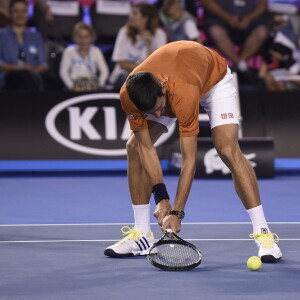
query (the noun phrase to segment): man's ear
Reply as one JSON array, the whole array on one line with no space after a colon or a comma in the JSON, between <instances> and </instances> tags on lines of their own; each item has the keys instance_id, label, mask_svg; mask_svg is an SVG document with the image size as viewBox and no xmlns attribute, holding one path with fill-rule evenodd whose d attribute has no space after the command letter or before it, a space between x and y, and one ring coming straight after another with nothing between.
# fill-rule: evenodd
<instances>
[{"instance_id":1,"label":"man's ear","mask_svg":"<svg viewBox=\"0 0 300 300\"><path fill-rule=\"evenodd\" d=\"M165 94L166 91L165 82L161 81L160 83L163 93Z\"/></svg>"}]
</instances>

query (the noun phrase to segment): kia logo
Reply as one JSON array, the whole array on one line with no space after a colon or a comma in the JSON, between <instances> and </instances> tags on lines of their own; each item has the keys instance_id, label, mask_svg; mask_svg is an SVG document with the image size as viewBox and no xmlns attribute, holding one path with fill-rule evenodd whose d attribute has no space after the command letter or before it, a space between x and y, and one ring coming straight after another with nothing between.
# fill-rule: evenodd
<instances>
[{"instance_id":1,"label":"kia logo","mask_svg":"<svg viewBox=\"0 0 300 300\"><path fill-rule=\"evenodd\" d=\"M98 93L79 96L63 101L51 109L48 113L45 120L45 125L48 132L52 138L62 145L70 149L83 153L101 156L122 156L126 155L126 142L130 136L131 132L128 122L124 113L121 108L119 94L111 93ZM169 139L175 131L176 127L175 122L169 129L167 133L163 134L154 146L159 146Z\"/></svg>"}]
</instances>

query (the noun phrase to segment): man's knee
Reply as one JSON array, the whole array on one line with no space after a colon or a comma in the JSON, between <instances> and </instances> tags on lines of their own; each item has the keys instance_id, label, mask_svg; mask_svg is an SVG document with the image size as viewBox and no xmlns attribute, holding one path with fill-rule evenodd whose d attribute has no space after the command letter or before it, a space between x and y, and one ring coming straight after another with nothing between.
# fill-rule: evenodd
<instances>
[{"instance_id":1,"label":"man's knee","mask_svg":"<svg viewBox=\"0 0 300 300\"><path fill-rule=\"evenodd\" d=\"M214 40L220 40L224 38L224 37L228 37L227 31L225 29L219 25L213 25L209 28L208 32L210 37Z\"/></svg>"},{"instance_id":2,"label":"man's knee","mask_svg":"<svg viewBox=\"0 0 300 300\"><path fill-rule=\"evenodd\" d=\"M127 154L131 156L132 155L138 155L138 147L137 142L134 136L131 136L128 140L126 144L126 146Z\"/></svg>"},{"instance_id":3,"label":"man's knee","mask_svg":"<svg viewBox=\"0 0 300 300\"><path fill-rule=\"evenodd\" d=\"M265 40L268 36L269 35L269 31L267 27L268 26L263 25L259 25L261 26L257 26L252 32L251 35L256 37L256 39L261 41Z\"/></svg>"},{"instance_id":4,"label":"man's knee","mask_svg":"<svg viewBox=\"0 0 300 300\"><path fill-rule=\"evenodd\" d=\"M237 161L240 155L240 150L237 144L233 143L231 144L221 145L217 147L216 148L217 151L221 159L226 163L228 163L232 165L235 161Z\"/></svg>"}]
</instances>

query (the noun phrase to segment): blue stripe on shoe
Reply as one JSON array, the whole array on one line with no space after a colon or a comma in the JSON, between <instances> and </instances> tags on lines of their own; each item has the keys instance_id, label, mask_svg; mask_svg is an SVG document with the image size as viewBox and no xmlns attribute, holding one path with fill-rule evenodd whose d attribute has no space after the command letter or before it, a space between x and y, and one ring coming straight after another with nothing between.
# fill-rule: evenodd
<instances>
[{"instance_id":1,"label":"blue stripe on shoe","mask_svg":"<svg viewBox=\"0 0 300 300\"><path fill-rule=\"evenodd\" d=\"M145 242L147 245L147 249L151 247L150 246L146 238L144 237L141 238L145 241Z\"/></svg>"},{"instance_id":2,"label":"blue stripe on shoe","mask_svg":"<svg viewBox=\"0 0 300 300\"><path fill-rule=\"evenodd\" d=\"M144 251L143 250L137 241L136 243L138 246L140 250L140 251Z\"/></svg>"},{"instance_id":3,"label":"blue stripe on shoe","mask_svg":"<svg viewBox=\"0 0 300 300\"><path fill-rule=\"evenodd\" d=\"M146 249L147 251L147 248L142 239L140 239L140 242L143 246L145 251Z\"/></svg>"}]
</instances>

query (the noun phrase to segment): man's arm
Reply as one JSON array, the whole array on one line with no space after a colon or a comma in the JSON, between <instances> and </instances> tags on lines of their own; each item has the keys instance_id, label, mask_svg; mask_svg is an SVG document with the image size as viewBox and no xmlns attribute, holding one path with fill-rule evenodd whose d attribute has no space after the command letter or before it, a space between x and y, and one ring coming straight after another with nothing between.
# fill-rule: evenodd
<instances>
[{"instance_id":1,"label":"man's arm","mask_svg":"<svg viewBox=\"0 0 300 300\"><path fill-rule=\"evenodd\" d=\"M249 27L250 23L259 17L263 15L267 11L268 7L268 1L266 0L259 0L258 4L257 5L253 11L252 11L247 15L243 17L239 24L239 28L243 30L244 30Z\"/></svg>"},{"instance_id":2,"label":"man's arm","mask_svg":"<svg viewBox=\"0 0 300 300\"><path fill-rule=\"evenodd\" d=\"M268 1L266 0L259 0L257 5L253 11L246 16L252 21L257 18L264 14L267 11L268 7Z\"/></svg>"},{"instance_id":3,"label":"man's arm","mask_svg":"<svg viewBox=\"0 0 300 300\"><path fill-rule=\"evenodd\" d=\"M188 197L196 169L197 142L197 136L190 137L180 137L180 144L182 157L181 170L178 183L177 192L172 210L184 210ZM164 231L168 228L171 228L174 233L179 232L181 228L181 223L179 218L175 215L166 216L163 222L162 230Z\"/></svg>"},{"instance_id":4,"label":"man's arm","mask_svg":"<svg viewBox=\"0 0 300 300\"><path fill-rule=\"evenodd\" d=\"M134 133L138 143L138 148L142 165L145 171L149 177L150 183L152 187L157 184L163 183L163 174L159 159L157 153L150 136L148 129L147 129ZM171 207L169 199L162 199L156 206L154 213L154 215L157 219L160 226L162 226L164 217L169 213Z\"/></svg>"},{"instance_id":5,"label":"man's arm","mask_svg":"<svg viewBox=\"0 0 300 300\"><path fill-rule=\"evenodd\" d=\"M222 19L229 24L231 24L233 19L234 19L232 15L224 10L215 0L202 0L201 3L201 4L205 9L209 11L213 14L217 16Z\"/></svg>"}]
</instances>

